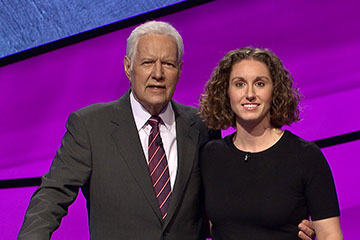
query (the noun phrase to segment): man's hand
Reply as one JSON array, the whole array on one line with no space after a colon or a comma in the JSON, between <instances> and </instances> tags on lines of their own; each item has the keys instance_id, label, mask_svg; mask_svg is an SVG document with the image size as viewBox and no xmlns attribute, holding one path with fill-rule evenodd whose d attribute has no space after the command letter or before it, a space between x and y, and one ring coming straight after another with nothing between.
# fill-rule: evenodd
<instances>
[{"instance_id":1,"label":"man's hand","mask_svg":"<svg viewBox=\"0 0 360 240\"><path fill-rule=\"evenodd\" d=\"M304 219L298 226L299 230L300 230L298 234L299 238L303 240L311 240L315 238L315 232L313 228L312 227L312 222L308 220Z\"/></svg>"}]
</instances>

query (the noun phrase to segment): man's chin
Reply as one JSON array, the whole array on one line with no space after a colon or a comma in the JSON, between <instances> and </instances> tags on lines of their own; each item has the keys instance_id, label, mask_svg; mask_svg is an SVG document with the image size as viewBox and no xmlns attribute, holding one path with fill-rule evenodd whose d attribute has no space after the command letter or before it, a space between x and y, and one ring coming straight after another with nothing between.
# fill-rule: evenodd
<instances>
[{"instance_id":1,"label":"man's chin","mask_svg":"<svg viewBox=\"0 0 360 240\"><path fill-rule=\"evenodd\" d=\"M162 99L161 101L150 101L143 104L142 104L148 112L152 114L152 115L156 115L160 113L167 105L169 102L169 100Z\"/></svg>"}]
</instances>

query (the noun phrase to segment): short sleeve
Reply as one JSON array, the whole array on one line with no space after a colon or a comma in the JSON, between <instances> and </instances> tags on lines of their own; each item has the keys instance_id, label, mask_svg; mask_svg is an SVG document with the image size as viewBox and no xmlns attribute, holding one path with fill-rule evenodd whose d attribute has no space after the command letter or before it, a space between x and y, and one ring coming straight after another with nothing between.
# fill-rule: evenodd
<instances>
[{"instance_id":1,"label":"short sleeve","mask_svg":"<svg viewBox=\"0 0 360 240\"><path fill-rule=\"evenodd\" d=\"M319 148L313 143L308 143L303 152L303 157L307 166L307 172L305 175L305 195L310 216L312 220L319 220L332 217L339 216L340 214L336 190L331 170L329 165L325 157Z\"/></svg>"}]
</instances>

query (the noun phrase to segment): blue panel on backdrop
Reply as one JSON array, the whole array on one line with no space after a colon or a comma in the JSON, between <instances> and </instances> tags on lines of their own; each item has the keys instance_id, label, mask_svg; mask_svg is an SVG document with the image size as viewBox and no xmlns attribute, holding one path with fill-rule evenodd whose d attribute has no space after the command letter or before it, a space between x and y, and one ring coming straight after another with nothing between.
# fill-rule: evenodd
<instances>
[{"instance_id":1,"label":"blue panel on backdrop","mask_svg":"<svg viewBox=\"0 0 360 240\"><path fill-rule=\"evenodd\" d=\"M0 1L0 58L9 55L72 35L114 22L135 16L140 14L184 1L184 0L109 0L31 0L8 1Z\"/></svg>"}]
</instances>

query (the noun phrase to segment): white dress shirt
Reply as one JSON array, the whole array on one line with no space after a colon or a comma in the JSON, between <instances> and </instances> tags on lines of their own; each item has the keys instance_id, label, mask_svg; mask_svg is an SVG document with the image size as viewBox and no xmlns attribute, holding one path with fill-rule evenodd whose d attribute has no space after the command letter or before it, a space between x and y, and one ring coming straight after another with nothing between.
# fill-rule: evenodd
<instances>
[{"instance_id":1,"label":"white dress shirt","mask_svg":"<svg viewBox=\"0 0 360 240\"><path fill-rule=\"evenodd\" d=\"M178 161L177 163L177 152L176 129L175 115L170 102L165 108L159 115L162 120L164 124L160 124L160 135L162 139L163 145L167 159L170 177L171 188L173 189L176 177ZM130 93L130 102L133 115L140 139L146 160L148 161L148 141L151 129L151 126L147 122L151 115L134 97L132 93Z\"/></svg>"}]
</instances>

